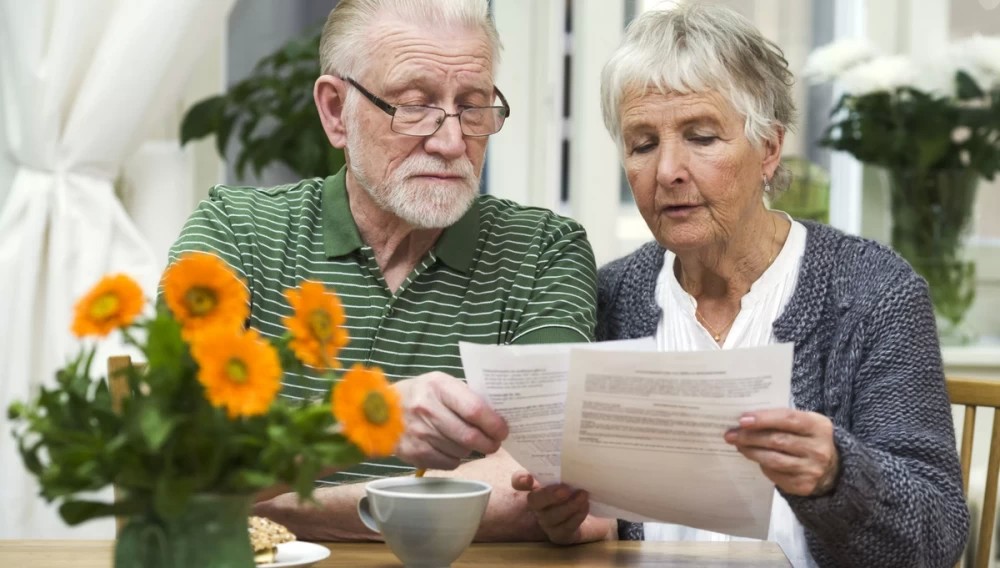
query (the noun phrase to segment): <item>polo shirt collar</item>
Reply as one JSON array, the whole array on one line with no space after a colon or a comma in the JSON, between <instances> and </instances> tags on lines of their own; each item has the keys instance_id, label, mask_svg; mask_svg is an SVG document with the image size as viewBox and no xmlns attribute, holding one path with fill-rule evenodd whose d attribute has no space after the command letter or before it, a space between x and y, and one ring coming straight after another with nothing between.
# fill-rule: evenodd
<instances>
[{"instance_id":1,"label":"polo shirt collar","mask_svg":"<svg viewBox=\"0 0 1000 568\"><path fill-rule=\"evenodd\" d=\"M322 200L321 215L324 249L327 258L344 256L358 250L364 245L350 210L346 189L346 167L343 167L337 174L327 177L324 182Z\"/></svg>"},{"instance_id":2,"label":"polo shirt collar","mask_svg":"<svg viewBox=\"0 0 1000 568\"><path fill-rule=\"evenodd\" d=\"M344 256L360 249L364 244L350 210L346 187L346 166L336 174L325 179L323 189L321 215L323 235L324 251L328 258ZM434 253L448 266L465 274L469 273L478 241L480 220L478 198L463 216L454 224L444 230L433 248Z\"/></svg>"},{"instance_id":3,"label":"polo shirt collar","mask_svg":"<svg viewBox=\"0 0 1000 568\"><path fill-rule=\"evenodd\" d=\"M473 202L468 211L455 223L444 230L434 247L434 252L448 266L465 274L469 274L477 245L480 225L479 208L479 201L477 197Z\"/></svg>"}]
</instances>

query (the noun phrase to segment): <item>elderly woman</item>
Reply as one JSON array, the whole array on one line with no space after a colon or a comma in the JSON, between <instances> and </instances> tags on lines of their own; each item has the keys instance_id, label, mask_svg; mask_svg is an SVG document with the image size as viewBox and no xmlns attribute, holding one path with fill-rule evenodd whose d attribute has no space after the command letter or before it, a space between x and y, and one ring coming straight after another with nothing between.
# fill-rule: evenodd
<instances>
[{"instance_id":1,"label":"elderly woman","mask_svg":"<svg viewBox=\"0 0 1000 568\"><path fill-rule=\"evenodd\" d=\"M623 43L605 67L602 79L602 103L606 126L617 143L635 201L655 240L600 270L598 337L605 340L654 336L660 350L719 350L794 342L791 408L747 412L721 437L759 467L777 488L768 539L778 542L795 566L950 566L960 556L967 536L968 520L934 320L926 283L892 250L819 224L796 221L765 206L764 197L787 183L780 162L784 133L793 124L792 79L782 52L740 16L723 8L688 4L675 10L645 12L629 26ZM588 516L587 493L562 485L542 487L524 471L513 475L513 487L528 492L527 501L552 541L566 544L608 537L609 520ZM730 540L728 536L676 525L645 524L645 539ZM620 527L619 535L641 537L641 526Z\"/></svg>"}]
</instances>

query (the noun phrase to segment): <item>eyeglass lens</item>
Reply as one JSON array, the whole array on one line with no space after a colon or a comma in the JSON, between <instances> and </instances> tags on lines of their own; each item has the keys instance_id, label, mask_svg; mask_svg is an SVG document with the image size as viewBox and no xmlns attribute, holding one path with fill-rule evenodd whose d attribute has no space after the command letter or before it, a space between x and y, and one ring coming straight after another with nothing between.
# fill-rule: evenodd
<instances>
[{"instance_id":1,"label":"eyeglass lens","mask_svg":"<svg viewBox=\"0 0 1000 568\"><path fill-rule=\"evenodd\" d=\"M417 106L402 106L397 108L392 123L392 129L398 133L414 135L429 135L434 133L448 116L445 110L433 107ZM470 108L460 111L459 118L463 134L470 136L486 136L498 132L502 126L504 117L503 109L494 107L484 107L480 108Z\"/></svg>"}]
</instances>

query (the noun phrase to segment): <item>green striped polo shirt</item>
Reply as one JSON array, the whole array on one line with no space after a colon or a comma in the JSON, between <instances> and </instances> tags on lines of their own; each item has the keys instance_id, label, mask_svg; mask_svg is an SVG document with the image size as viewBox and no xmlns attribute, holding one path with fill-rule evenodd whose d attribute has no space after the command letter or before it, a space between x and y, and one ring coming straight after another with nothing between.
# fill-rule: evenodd
<instances>
[{"instance_id":1,"label":"green striped polo shirt","mask_svg":"<svg viewBox=\"0 0 1000 568\"><path fill-rule=\"evenodd\" d=\"M320 281L336 292L345 308L350 342L338 355L345 369L357 362L381 367L391 381L439 370L464 379L458 347L459 340L485 344L546 343L592 340L595 322L595 262L583 228L576 222L543 209L520 206L510 201L483 194L457 223L444 230L435 244L393 294L387 287L371 247L363 242L350 211L343 169L335 176L269 188L215 186L189 219L169 254L170 263L187 251L211 251L221 256L248 284L251 304L248 325L273 338L286 332L281 320L293 312L282 292L307 280ZM285 373L282 395L292 399L311 398L330 390L329 380L317 374ZM394 459L362 464L327 481L335 484L409 472L413 469Z\"/></svg>"}]
</instances>

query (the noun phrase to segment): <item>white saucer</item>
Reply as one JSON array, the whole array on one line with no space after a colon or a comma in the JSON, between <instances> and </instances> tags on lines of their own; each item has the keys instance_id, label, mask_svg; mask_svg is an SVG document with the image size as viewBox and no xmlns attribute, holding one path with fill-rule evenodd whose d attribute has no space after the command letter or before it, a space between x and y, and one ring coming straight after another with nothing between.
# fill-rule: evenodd
<instances>
[{"instance_id":1,"label":"white saucer","mask_svg":"<svg viewBox=\"0 0 1000 568\"><path fill-rule=\"evenodd\" d=\"M308 542L296 541L285 543L277 545L277 552L275 562L263 564L258 564L256 568L279 568L302 567L310 566L317 562L330 556L330 550L323 546L318 544Z\"/></svg>"}]
</instances>

